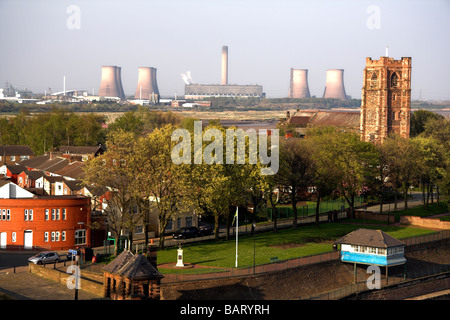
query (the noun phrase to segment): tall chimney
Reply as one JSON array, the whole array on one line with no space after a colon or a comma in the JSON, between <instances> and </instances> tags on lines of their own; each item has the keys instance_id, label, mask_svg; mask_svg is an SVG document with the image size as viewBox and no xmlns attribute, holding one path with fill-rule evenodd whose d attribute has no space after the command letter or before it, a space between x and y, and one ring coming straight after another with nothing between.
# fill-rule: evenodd
<instances>
[{"instance_id":1,"label":"tall chimney","mask_svg":"<svg viewBox=\"0 0 450 320\"><path fill-rule=\"evenodd\" d=\"M223 46L222 49L222 74L221 85L228 85L228 48L227 46Z\"/></svg>"},{"instance_id":2,"label":"tall chimney","mask_svg":"<svg viewBox=\"0 0 450 320\"><path fill-rule=\"evenodd\" d=\"M290 77L290 81L289 98L307 98L311 97L310 95L307 77L308 75L308 70L306 69L295 69L291 68Z\"/></svg>"},{"instance_id":3,"label":"tall chimney","mask_svg":"<svg viewBox=\"0 0 450 320\"><path fill-rule=\"evenodd\" d=\"M102 66L102 78L100 86L98 93L98 96L109 97L117 97L123 99L124 97L123 90L121 82L120 71L117 66Z\"/></svg>"},{"instance_id":4,"label":"tall chimney","mask_svg":"<svg viewBox=\"0 0 450 320\"><path fill-rule=\"evenodd\" d=\"M345 90L343 77L344 71L343 69L331 69L327 70L326 79L326 84L323 96L323 98L332 98L344 100L347 100L347 98Z\"/></svg>"}]
</instances>

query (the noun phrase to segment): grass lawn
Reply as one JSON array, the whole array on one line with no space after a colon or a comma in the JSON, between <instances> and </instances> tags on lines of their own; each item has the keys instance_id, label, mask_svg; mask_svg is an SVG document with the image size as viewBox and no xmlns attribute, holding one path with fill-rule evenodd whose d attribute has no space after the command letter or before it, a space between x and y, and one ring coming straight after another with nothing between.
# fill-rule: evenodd
<instances>
[{"instance_id":1,"label":"grass lawn","mask_svg":"<svg viewBox=\"0 0 450 320\"><path fill-rule=\"evenodd\" d=\"M433 215L444 213L448 213L449 209L447 204L443 202L438 203L433 203L428 205L428 207L427 207L423 205L418 206L404 210L392 212L396 217L396 221L399 221L400 217L400 216L407 215L423 217L427 217Z\"/></svg>"},{"instance_id":2,"label":"grass lawn","mask_svg":"<svg viewBox=\"0 0 450 320\"><path fill-rule=\"evenodd\" d=\"M262 233L255 236L245 236L239 237L238 250L238 261L239 267L248 267L253 266L254 253L255 251L256 265L270 263L270 258L276 257L280 260L284 260L331 251L334 240L350 232L359 228L381 229L396 238L401 238L430 233L434 231L420 228L386 226L360 225L336 223L325 223L317 227L313 225L301 226L297 230L289 229L274 232ZM183 246L184 262L189 263L214 267L231 268L235 266L236 242L234 239L226 241L214 241L192 244ZM169 263L176 264L177 247L158 251L158 264ZM175 271L167 269L160 269L162 273ZM186 272L177 268L176 272Z\"/></svg>"}]
</instances>

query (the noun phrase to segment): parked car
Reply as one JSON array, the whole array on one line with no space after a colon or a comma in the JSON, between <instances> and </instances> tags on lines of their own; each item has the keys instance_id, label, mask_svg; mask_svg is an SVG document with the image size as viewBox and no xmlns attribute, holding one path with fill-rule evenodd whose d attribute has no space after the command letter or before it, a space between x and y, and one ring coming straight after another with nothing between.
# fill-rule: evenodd
<instances>
[{"instance_id":1,"label":"parked car","mask_svg":"<svg viewBox=\"0 0 450 320\"><path fill-rule=\"evenodd\" d=\"M203 224L199 225L199 235L201 236L205 236L213 234L213 230L212 226L211 226L207 224Z\"/></svg>"},{"instance_id":2,"label":"parked car","mask_svg":"<svg viewBox=\"0 0 450 320\"><path fill-rule=\"evenodd\" d=\"M176 239L184 239L191 238L195 237L199 235L199 229L196 227L185 227L178 230L174 233L173 234L173 238Z\"/></svg>"},{"instance_id":3,"label":"parked car","mask_svg":"<svg viewBox=\"0 0 450 320\"><path fill-rule=\"evenodd\" d=\"M45 264L50 263L59 262L61 259L57 252L42 252L28 259L29 262L33 262L35 264Z\"/></svg>"}]
</instances>

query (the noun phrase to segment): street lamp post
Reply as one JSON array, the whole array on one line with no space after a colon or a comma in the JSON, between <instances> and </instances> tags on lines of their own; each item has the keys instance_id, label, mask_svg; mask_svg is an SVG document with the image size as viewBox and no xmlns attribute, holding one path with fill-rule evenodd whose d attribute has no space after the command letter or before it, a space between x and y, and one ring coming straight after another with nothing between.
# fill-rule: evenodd
<instances>
[{"instance_id":1,"label":"street lamp post","mask_svg":"<svg viewBox=\"0 0 450 320\"><path fill-rule=\"evenodd\" d=\"M255 273L256 258L255 241L255 237L256 227L256 223L257 222L253 221L253 232L254 248L254 257L253 272L255 275L256 271Z\"/></svg>"}]
</instances>

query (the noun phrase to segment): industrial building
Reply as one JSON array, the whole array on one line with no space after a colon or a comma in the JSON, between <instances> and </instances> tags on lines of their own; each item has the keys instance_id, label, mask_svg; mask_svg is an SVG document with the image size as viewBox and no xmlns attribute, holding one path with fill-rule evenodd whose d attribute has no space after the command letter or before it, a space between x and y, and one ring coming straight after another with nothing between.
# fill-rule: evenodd
<instances>
[{"instance_id":1,"label":"industrial building","mask_svg":"<svg viewBox=\"0 0 450 320\"><path fill-rule=\"evenodd\" d=\"M158 102L160 96L156 77L157 69L152 67L139 67L138 72L138 82L137 87L135 93L135 99L144 100L148 100L154 103Z\"/></svg>"},{"instance_id":2,"label":"industrial building","mask_svg":"<svg viewBox=\"0 0 450 320\"><path fill-rule=\"evenodd\" d=\"M262 85L246 85L228 84L228 46L222 46L222 67L221 84L201 84L187 83L185 86L185 99L200 99L215 97L242 98L261 98L265 97Z\"/></svg>"},{"instance_id":3,"label":"industrial building","mask_svg":"<svg viewBox=\"0 0 450 320\"><path fill-rule=\"evenodd\" d=\"M291 68L290 75L290 81L289 98L309 98L311 97L309 89L307 75L308 77L308 70L306 69L295 69Z\"/></svg>"},{"instance_id":4,"label":"industrial building","mask_svg":"<svg viewBox=\"0 0 450 320\"><path fill-rule=\"evenodd\" d=\"M331 98L344 100L348 99L345 91L344 80L344 69L328 69L326 75L326 84L323 96L323 98Z\"/></svg>"},{"instance_id":5,"label":"industrial building","mask_svg":"<svg viewBox=\"0 0 450 320\"><path fill-rule=\"evenodd\" d=\"M116 66L102 66L102 77L99 91L97 96L112 98L125 99L125 95L123 90L121 78L121 68Z\"/></svg>"}]
</instances>

